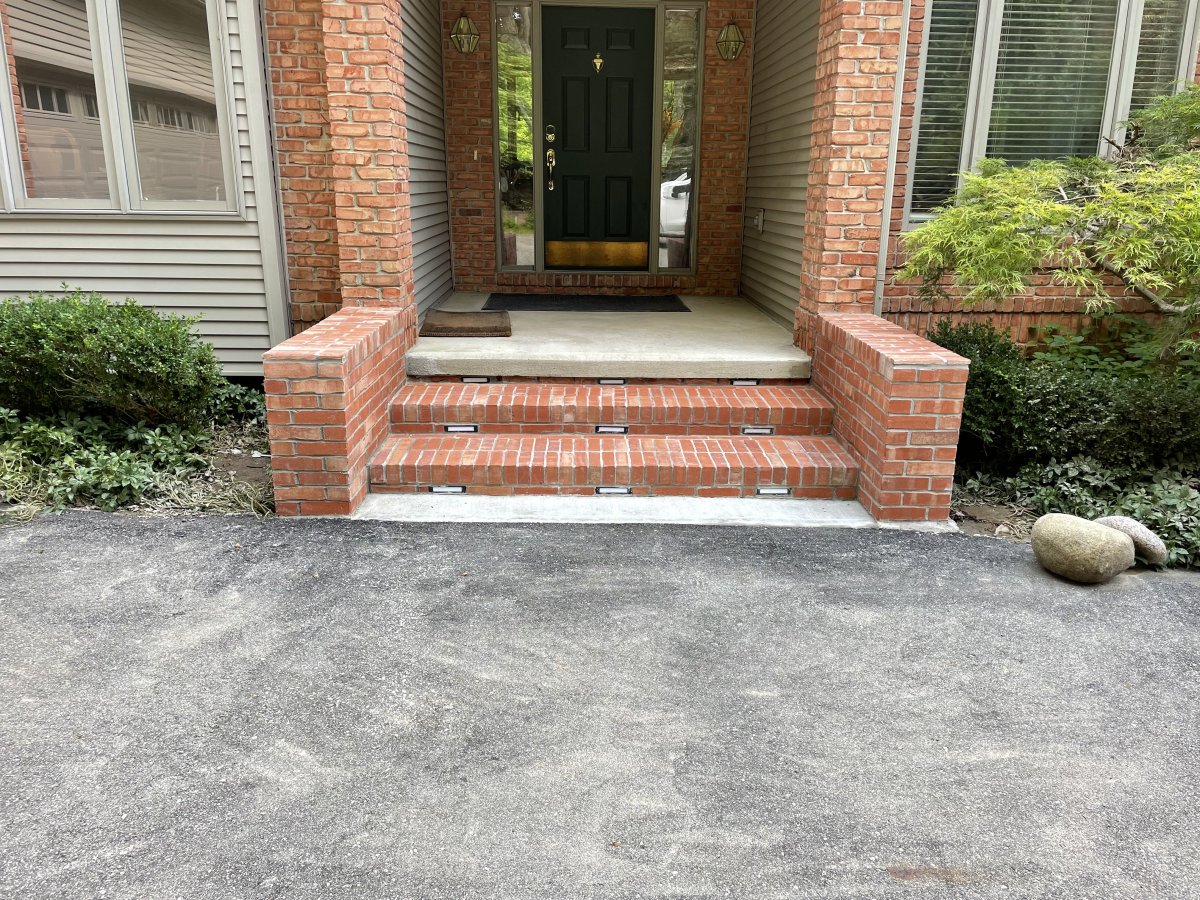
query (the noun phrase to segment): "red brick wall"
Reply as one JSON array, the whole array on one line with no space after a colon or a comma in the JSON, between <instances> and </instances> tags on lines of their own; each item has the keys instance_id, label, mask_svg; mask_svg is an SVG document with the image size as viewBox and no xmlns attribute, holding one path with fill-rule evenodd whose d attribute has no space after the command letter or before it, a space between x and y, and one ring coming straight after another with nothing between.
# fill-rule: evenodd
<instances>
[{"instance_id":1,"label":"red brick wall","mask_svg":"<svg viewBox=\"0 0 1200 900\"><path fill-rule=\"evenodd\" d=\"M326 80L322 0L264 0L267 51L269 59L279 181L282 201L292 325L298 333L338 310L342 306Z\"/></svg>"},{"instance_id":2,"label":"red brick wall","mask_svg":"<svg viewBox=\"0 0 1200 900\"><path fill-rule=\"evenodd\" d=\"M919 297L919 284L897 281L894 275L905 259L900 243L903 230L913 144L921 49L927 24L927 0L913 0L906 58L895 184L891 205L891 234L884 288L883 316L911 331L924 335L938 319L949 318L955 321L990 321L1020 343L1032 342L1047 325L1058 325L1077 332L1093 321L1085 312L1083 302L1072 290L1053 284L1048 275L1035 278L1030 291L1003 303L981 305L967 309L952 297L930 302ZM1160 318L1153 306L1125 289L1119 279L1108 276L1109 292L1120 301L1119 310L1150 320ZM1200 82L1200 61L1198 57L1196 76Z\"/></svg>"},{"instance_id":3,"label":"red brick wall","mask_svg":"<svg viewBox=\"0 0 1200 900\"><path fill-rule=\"evenodd\" d=\"M886 175L903 10L902 3L886 0L824 0L820 13L811 163L809 173L800 296L795 326L797 344L811 350L814 344L817 314L827 310L871 310L885 202Z\"/></svg>"},{"instance_id":4,"label":"red brick wall","mask_svg":"<svg viewBox=\"0 0 1200 900\"><path fill-rule=\"evenodd\" d=\"M347 307L268 352L263 359L277 513L281 515L346 515L354 511L368 491L368 462L389 430L389 403L403 382L407 324L404 309Z\"/></svg>"},{"instance_id":5,"label":"red brick wall","mask_svg":"<svg viewBox=\"0 0 1200 900\"><path fill-rule=\"evenodd\" d=\"M871 314L821 313L816 321L814 383L835 405L834 434L860 464L858 498L871 515L882 521L948 521L955 463L968 368L968 361Z\"/></svg>"},{"instance_id":6,"label":"red brick wall","mask_svg":"<svg viewBox=\"0 0 1200 900\"><path fill-rule=\"evenodd\" d=\"M408 165L400 0L325 0L323 21L329 125L343 305L413 305L411 229L408 188Z\"/></svg>"},{"instance_id":7,"label":"red brick wall","mask_svg":"<svg viewBox=\"0 0 1200 900\"><path fill-rule=\"evenodd\" d=\"M554 273L501 273L497 271L494 139L493 24L488 0L445 1L443 7L446 105L455 112L447 118L447 137L451 218L456 289L469 291L516 290L539 292L573 287L598 292L631 293L669 290L735 296L739 283L753 38L753 0L710 0L706 21L703 112L700 155L700 193L697 272L695 276L669 276ZM747 48L735 63L721 60L715 48L716 35L732 18L747 36ZM481 31L478 51L464 56L450 44L448 36L455 20L465 12Z\"/></svg>"},{"instance_id":8,"label":"red brick wall","mask_svg":"<svg viewBox=\"0 0 1200 900\"><path fill-rule=\"evenodd\" d=\"M302 330L344 305L393 305L410 308L413 300L400 0L264 0L293 322L294 330Z\"/></svg>"}]
</instances>

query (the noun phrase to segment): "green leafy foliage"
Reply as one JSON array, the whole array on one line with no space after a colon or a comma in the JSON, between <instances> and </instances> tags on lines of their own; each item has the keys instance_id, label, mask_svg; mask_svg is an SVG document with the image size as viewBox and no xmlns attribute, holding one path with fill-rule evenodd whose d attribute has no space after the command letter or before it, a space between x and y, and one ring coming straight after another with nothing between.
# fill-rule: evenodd
<instances>
[{"instance_id":1,"label":"green leafy foliage","mask_svg":"<svg viewBox=\"0 0 1200 900\"><path fill-rule=\"evenodd\" d=\"M1200 84L1191 84L1183 91L1175 95L1158 98L1153 104L1131 117L1130 144L1158 157L1169 157L1182 152L1200 149Z\"/></svg>"},{"instance_id":2,"label":"green leafy foliage","mask_svg":"<svg viewBox=\"0 0 1200 900\"><path fill-rule=\"evenodd\" d=\"M28 416L57 416L66 413L130 423L143 422L189 425L202 423L212 394L223 382L212 348L194 333L193 320L166 316L130 301L112 304L97 294L73 290L59 297L40 294L0 301L0 406L19 409Z\"/></svg>"},{"instance_id":3,"label":"green leafy foliage","mask_svg":"<svg viewBox=\"0 0 1200 900\"><path fill-rule=\"evenodd\" d=\"M1200 323L1200 115L1200 89L1193 88L1176 98L1162 98L1137 118L1134 138L1124 154L1112 160L1089 157L1009 166L1001 160L984 160L976 172L966 173L960 193L932 219L903 237L908 261L897 277L920 280L925 296L945 296L951 286L967 306L1005 300L1028 290L1035 276L1048 275L1054 283L1074 289L1094 315L1113 309L1115 302L1105 286L1105 270L1118 274L1125 284L1152 300L1168 314L1163 321L1160 344L1168 352L1191 353L1197 350L1196 330Z\"/></svg>"},{"instance_id":4,"label":"green leafy foliage","mask_svg":"<svg viewBox=\"0 0 1200 900\"><path fill-rule=\"evenodd\" d=\"M963 433L959 459L962 466L1007 476L1029 464L1043 464L1084 454L1104 465L1146 470L1171 465L1200 465L1200 378L1193 367L1165 368L1158 360L1136 355L1137 342L1102 348L1078 336L1059 333L1033 360L1026 360L1009 338L986 323L954 326L943 319L929 336L937 343L972 360L964 407Z\"/></svg>"},{"instance_id":5,"label":"green leafy foliage","mask_svg":"<svg viewBox=\"0 0 1200 900\"><path fill-rule=\"evenodd\" d=\"M1128 468L1110 468L1089 457L1077 457L1066 462L1027 466L1014 476L1004 477L981 475L968 481L966 487L973 496L1025 508L1037 515L1053 512L1065 513L1092 519L1110 515L1130 516L1143 523L1163 539L1169 549L1168 566L1200 568L1200 471L1172 468L1144 471Z\"/></svg>"},{"instance_id":6,"label":"green leafy foliage","mask_svg":"<svg viewBox=\"0 0 1200 900\"><path fill-rule=\"evenodd\" d=\"M57 507L89 503L109 511L141 500L163 475L182 476L208 467L206 452L210 439L209 431L170 425L120 425L97 418L63 415L41 419L23 419L15 410L0 408L0 499L12 502L35 502Z\"/></svg>"},{"instance_id":7,"label":"green leafy foliage","mask_svg":"<svg viewBox=\"0 0 1200 900\"><path fill-rule=\"evenodd\" d=\"M209 397L205 416L206 420L218 426L239 424L249 426L266 425L266 410L265 395L260 390L223 380L213 390Z\"/></svg>"}]
</instances>

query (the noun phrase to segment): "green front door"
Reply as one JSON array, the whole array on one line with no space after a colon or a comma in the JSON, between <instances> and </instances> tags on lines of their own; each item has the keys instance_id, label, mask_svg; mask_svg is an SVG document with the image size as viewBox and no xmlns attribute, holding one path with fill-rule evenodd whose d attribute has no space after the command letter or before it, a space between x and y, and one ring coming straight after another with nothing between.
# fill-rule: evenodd
<instances>
[{"instance_id":1,"label":"green front door","mask_svg":"<svg viewBox=\"0 0 1200 900\"><path fill-rule=\"evenodd\" d=\"M575 7L544 5L542 62L544 143L545 265L552 269L646 270L649 262L651 159L653 128L655 13L653 9Z\"/></svg>"}]
</instances>

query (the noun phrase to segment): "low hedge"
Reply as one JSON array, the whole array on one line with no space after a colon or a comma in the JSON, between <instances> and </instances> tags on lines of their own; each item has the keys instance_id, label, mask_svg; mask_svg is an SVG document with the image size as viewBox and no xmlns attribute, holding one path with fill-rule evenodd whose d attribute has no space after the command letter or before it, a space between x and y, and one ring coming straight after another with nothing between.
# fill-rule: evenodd
<instances>
[{"instance_id":1,"label":"low hedge","mask_svg":"<svg viewBox=\"0 0 1200 900\"><path fill-rule=\"evenodd\" d=\"M943 319L929 336L938 344L971 359L959 460L963 468L1010 476L1025 466L1085 456L1104 466L1144 471L1166 467L1200 468L1200 377L1192 366L1164 367L1151 360L1133 359L1127 367L1113 363L1119 346L1102 355L1085 352L1072 341L1073 353L1043 352L1028 360L1010 340L987 323L953 326Z\"/></svg>"},{"instance_id":2,"label":"low hedge","mask_svg":"<svg viewBox=\"0 0 1200 900\"><path fill-rule=\"evenodd\" d=\"M0 301L0 407L15 409L27 416L80 415L131 423L194 425L204 422L213 392L224 382L211 346L195 335L194 320L164 315L134 302L112 303L97 294L73 290L59 296L40 294Z\"/></svg>"}]
</instances>

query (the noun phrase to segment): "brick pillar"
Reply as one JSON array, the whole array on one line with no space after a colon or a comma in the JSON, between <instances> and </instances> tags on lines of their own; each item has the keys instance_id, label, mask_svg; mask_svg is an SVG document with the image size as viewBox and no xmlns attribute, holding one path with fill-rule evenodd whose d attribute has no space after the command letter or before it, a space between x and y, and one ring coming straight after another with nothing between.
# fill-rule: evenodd
<instances>
[{"instance_id":1,"label":"brick pillar","mask_svg":"<svg viewBox=\"0 0 1200 900\"><path fill-rule=\"evenodd\" d=\"M446 120L446 145L449 180L449 199L455 285L467 290L490 290L496 280L497 242L494 124L495 91L492 59L494 54L492 8L490 0L442 1L442 23ZM480 33L479 47L471 54L460 53L449 40L449 32L462 13L473 21Z\"/></svg>"},{"instance_id":2,"label":"brick pillar","mask_svg":"<svg viewBox=\"0 0 1200 900\"><path fill-rule=\"evenodd\" d=\"M340 277L343 305L412 307L414 302L405 101L402 49L400 0L323 0L322 9L331 156ZM411 318L415 329L415 309Z\"/></svg>"},{"instance_id":3,"label":"brick pillar","mask_svg":"<svg viewBox=\"0 0 1200 900\"><path fill-rule=\"evenodd\" d=\"M886 204L885 192L887 157L902 23L902 3L877 0L822 0L810 170L799 304L795 324L797 344L810 352L814 345L817 315L825 311L871 312L881 234Z\"/></svg>"},{"instance_id":4,"label":"brick pillar","mask_svg":"<svg viewBox=\"0 0 1200 900\"><path fill-rule=\"evenodd\" d=\"M326 84L322 0L264 0L265 30L270 69L276 149L288 272L290 316L294 334L308 328L340 309L342 304Z\"/></svg>"}]
</instances>

